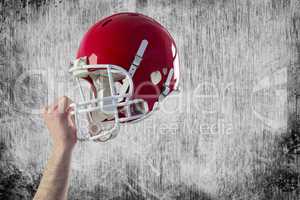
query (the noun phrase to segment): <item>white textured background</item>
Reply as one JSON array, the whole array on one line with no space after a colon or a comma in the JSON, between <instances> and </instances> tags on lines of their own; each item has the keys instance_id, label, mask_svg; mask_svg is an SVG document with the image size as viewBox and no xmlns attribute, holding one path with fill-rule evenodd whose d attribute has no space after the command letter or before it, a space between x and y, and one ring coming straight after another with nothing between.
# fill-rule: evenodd
<instances>
[{"instance_id":1,"label":"white textured background","mask_svg":"<svg viewBox=\"0 0 300 200\"><path fill-rule=\"evenodd\" d=\"M167 99L161 110L144 122L124 128L117 138L107 143L78 143L73 156L72 173L69 199L246 199L300 199L300 163L299 159L300 145L299 121L300 107L300 73L299 69L300 47L300 2L296 0L231 0L216 1L212 0L128 0L124 1L118 0L33 1L1 0L0 5L0 99L0 199L31 199L37 186L42 170L46 163L51 144L48 133L38 113L38 108L62 95L74 96L73 81L67 72L69 63L74 58L80 39L87 28L100 19L117 12L126 11L140 12L154 18L164 25L174 37L180 53L181 79L181 94Z\"/></svg>"}]
</instances>

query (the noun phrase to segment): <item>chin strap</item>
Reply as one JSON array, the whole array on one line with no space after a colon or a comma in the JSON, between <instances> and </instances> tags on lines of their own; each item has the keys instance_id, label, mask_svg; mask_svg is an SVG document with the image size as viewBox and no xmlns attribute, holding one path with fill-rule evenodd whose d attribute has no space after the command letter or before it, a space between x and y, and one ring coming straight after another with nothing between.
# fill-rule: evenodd
<instances>
[{"instance_id":1,"label":"chin strap","mask_svg":"<svg viewBox=\"0 0 300 200\"><path fill-rule=\"evenodd\" d=\"M145 51L148 45L148 41L146 40L142 40L142 41L137 52L133 61L129 69L129 71L128 71L132 78L135 73L135 72L139 66L141 62Z\"/></svg>"}]
</instances>

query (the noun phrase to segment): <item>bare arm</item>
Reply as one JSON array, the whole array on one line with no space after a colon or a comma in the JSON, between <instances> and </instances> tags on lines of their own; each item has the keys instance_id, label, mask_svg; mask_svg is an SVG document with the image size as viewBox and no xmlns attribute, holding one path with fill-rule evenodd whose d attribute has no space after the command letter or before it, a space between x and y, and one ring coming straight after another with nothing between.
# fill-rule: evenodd
<instances>
[{"instance_id":1,"label":"bare arm","mask_svg":"<svg viewBox=\"0 0 300 200\"><path fill-rule=\"evenodd\" d=\"M43 175L41 182L35 195L34 200L62 200L67 199L68 181L72 151L76 143L76 130L73 122L70 115L69 105L71 101L67 97L63 97L58 100L58 102L49 107L46 107L43 112L43 116L46 124L49 130L51 136L53 140L53 148L45 169Z\"/></svg>"}]
</instances>

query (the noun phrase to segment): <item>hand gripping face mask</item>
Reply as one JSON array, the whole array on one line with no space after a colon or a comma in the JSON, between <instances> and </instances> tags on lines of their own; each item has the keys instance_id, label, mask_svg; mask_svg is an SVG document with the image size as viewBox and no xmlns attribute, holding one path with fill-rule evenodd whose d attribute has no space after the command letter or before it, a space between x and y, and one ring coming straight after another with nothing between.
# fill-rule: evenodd
<instances>
[{"instance_id":1,"label":"hand gripping face mask","mask_svg":"<svg viewBox=\"0 0 300 200\"><path fill-rule=\"evenodd\" d=\"M78 91L81 97L80 101L70 105L73 109L72 114L74 116L78 134L77 136L79 140L83 140L106 141L116 136L119 130L121 124L139 121L147 117L157 108L158 102L162 100L173 91L177 90L179 77L178 54L175 42L165 28L151 18L137 13L120 13L108 17L98 22L90 28L83 38L78 51L76 60L72 62L70 72L74 77L78 84ZM83 87L83 83L87 83L89 87Z\"/></svg>"}]
</instances>

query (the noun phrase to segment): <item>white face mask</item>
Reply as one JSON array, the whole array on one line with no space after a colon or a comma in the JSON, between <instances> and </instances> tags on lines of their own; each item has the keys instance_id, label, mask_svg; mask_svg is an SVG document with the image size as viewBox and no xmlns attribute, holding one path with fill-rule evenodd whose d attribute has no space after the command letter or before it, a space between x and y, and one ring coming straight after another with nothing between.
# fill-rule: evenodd
<instances>
[{"instance_id":1,"label":"white face mask","mask_svg":"<svg viewBox=\"0 0 300 200\"><path fill-rule=\"evenodd\" d=\"M126 122L135 122L143 119L149 116L152 112L149 111L147 102L142 99L132 99L134 88L132 78L139 65L142 60L143 56L148 44L148 40L142 40L134 59L128 71L123 68L122 67L110 64L95 64L87 65L87 59L86 57L75 60L72 67L69 71L71 72L78 82L80 95L82 100L78 103L74 103L70 105L75 110L70 114L74 114L78 135L78 139L88 139L100 141L105 141L117 135L119 127L119 123ZM89 94L85 95L79 80L88 82L82 78L86 78L89 77L92 81L92 91L88 88ZM80 114L86 114L83 117L79 117ZM86 127L88 128L82 131L82 127Z\"/></svg>"},{"instance_id":2,"label":"white face mask","mask_svg":"<svg viewBox=\"0 0 300 200\"><path fill-rule=\"evenodd\" d=\"M84 59L77 59L70 71L76 77L79 87L79 92L81 96L81 102L71 104L70 106L75 110L70 113L74 115L79 139L83 140L88 139L99 141L105 141L117 135L120 122L127 122L137 120L145 117L148 112L148 106L147 102L141 99L131 99L133 92L133 83L130 74L121 67L114 65L86 65ZM87 81L81 78L89 76L93 81L93 87L87 91L82 88L82 81L87 82ZM123 116L119 116L121 109Z\"/></svg>"}]
</instances>

